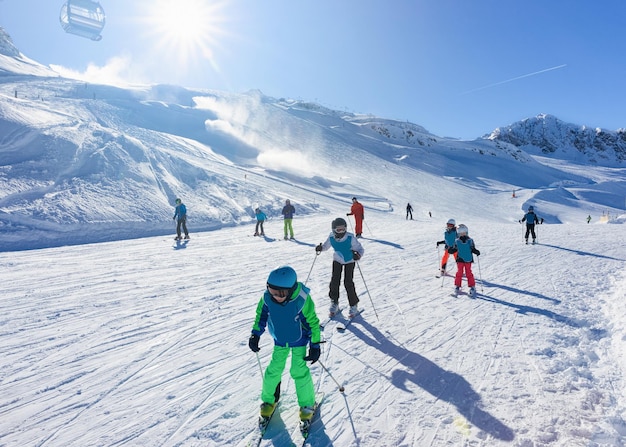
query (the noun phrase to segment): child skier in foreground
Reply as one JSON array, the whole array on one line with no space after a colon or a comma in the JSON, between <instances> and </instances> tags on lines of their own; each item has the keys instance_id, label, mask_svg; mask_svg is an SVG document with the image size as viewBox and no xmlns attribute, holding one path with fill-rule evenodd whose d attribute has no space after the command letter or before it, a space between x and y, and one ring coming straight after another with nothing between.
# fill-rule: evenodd
<instances>
[{"instance_id":1,"label":"child skier in foreground","mask_svg":"<svg viewBox=\"0 0 626 447\"><path fill-rule=\"evenodd\" d=\"M265 291L257 306L255 319L249 341L249 348L255 353L259 351L259 339L267 327L274 340L273 355L264 375L261 397L262 401L260 413L262 419L269 419L273 413L279 400L281 378L288 357L291 352L291 362L290 373L295 382L296 392L300 409L300 420L307 421L313 417L315 401L315 394L313 382L307 362L315 363L320 358L320 328L313 301L309 294L309 289L297 280L296 272L290 266L283 266L272 271L268 277ZM309 352L306 356L307 345L309 345Z\"/></svg>"},{"instance_id":2,"label":"child skier in foreground","mask_svg":"<svg viewBox=\"0 0 626 447\"><path fill-rule=\"evenodd\" d=\"M473 257L472 254L480 255L480 251L475 248L474 241L468 235L468 229L466 225L460 224L457 229L458 238L456 240L453 246L448 249L449 254L457 253L457 272L455 278L455 293L458 294L461 288L463 275L465 272L470 290L470 296L475 296L475 279L472 270Z\"/></svg>"}]
</instances>

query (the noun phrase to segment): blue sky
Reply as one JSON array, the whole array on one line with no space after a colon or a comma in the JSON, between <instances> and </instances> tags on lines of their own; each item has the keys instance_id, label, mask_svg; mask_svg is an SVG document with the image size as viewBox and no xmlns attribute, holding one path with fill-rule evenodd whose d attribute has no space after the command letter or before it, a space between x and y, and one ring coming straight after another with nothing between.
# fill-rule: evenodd
<instances>
[{"instance_id":1,"label":"blue sky","mask_svg":"<svg viewBox=\"0 0 626 447\"><path fill-rule=\"evenodd\" d=\"M414 122L441 136L476 138L500 126L541 113L550 113L565 121L613 130L626 126L626 66L622 46L626 39L626 1L610 0L601 3L533 0L522 2L494 0L461 1L357 0L327 1L176 0L100 0L108 18L101 42L95 42L64 33L57 19L64 0L0 0L0 24L12 37L17 47L27 56L44 64L60 66L98 82L113 78L138 82L167 83L237 92L258 89L270 96L314 101L331 108Z\"/></svg>"}]
</instances>

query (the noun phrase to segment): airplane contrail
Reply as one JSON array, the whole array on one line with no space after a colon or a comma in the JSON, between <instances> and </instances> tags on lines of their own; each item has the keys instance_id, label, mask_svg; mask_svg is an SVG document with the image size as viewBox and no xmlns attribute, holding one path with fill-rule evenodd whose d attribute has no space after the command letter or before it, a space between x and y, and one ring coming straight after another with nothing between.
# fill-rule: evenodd
<instances>
[{"instance_id":1,"label":"airplane contrail","mask_svg":"<svg viewBox=\"0 0 626 447\"><path fill-rule=\"evenodd\" d=\"M469 90L460 94L462 95L473 92L485 89L503 84L514 81L520 79L536 75L565 67L568 64L563 64L553 67L549 68L535 72L519 76L506 80L491 84L481 87Z\"/></svg>"}]
</instances>

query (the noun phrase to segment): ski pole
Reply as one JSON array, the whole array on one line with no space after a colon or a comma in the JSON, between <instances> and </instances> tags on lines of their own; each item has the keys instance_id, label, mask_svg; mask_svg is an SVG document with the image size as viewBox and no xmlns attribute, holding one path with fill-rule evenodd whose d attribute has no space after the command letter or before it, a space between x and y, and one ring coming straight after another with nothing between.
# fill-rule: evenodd
<instances>
[{"instance_id":1,"label":"ski pole","mask_svg":"<svg viewBox=\"0 0 626 447\"><path fill-rule=\"evenodd\" d=\"M257 353L259 352L255 352L257 361L261 376L263 379L263 375L264 376L262 367L259 354Z\"/></svg>"},{"instance_id":2,"label":"ski pole","mask_svg":"<svg viewBox=\"0 0 626 447\"><path fill-rule=\"evenodd\" d=\"M480 262L480 256L477 256L477 261L479 272L479 279L481 286L481 293L484 293L484 290L482 276Z\"/></svg>"},{"instance_id":3,"label":"ski pole","mask_svg":"<svg viewBox=\"0 0 626 447\"><path fill-rule=\"evenodd\" d=\"M322 362L321 360L317 360L320 365L333 381L337 384L338 388L338 389L342 394L345 390L345 388L341 385L339 383L331 373Z\"/></svg>"},{"instance_id":4,"label":"ski pole","mask_svg":"<svg viewBox=\"0 0 626 447\"><path fill-rule=\"evenodd\" d=\"M308 281L314 265L317 258L320 253L316 251L316 255L312 264L310 270L304 283L306 286L306 284Z\"/></svg>"},{"instance_id":5,"label":"ski pole","mask_svg":"<svg viewBox=\"0 0 626 447\"><path fill-rule=\"evenodd\" d=\"M378 321L379 319L379 318L374 305L372 298L366 283L365 280L364 276L361 270L358 262L355 262L357 266L364 283L366 290L367 293L370 299L371 304L377 319Z\"/></svg>"},{"instance_id":6,"label":"ski pole","mask_svg":"<svg viewBox=\"0 0 626 447\"><path fill-rule=\"evenodd\" d=\"M374 237L373 233L369 227L369 226L365 220L363 218L363 221L369 232L371 237Z\"/></svg>"}]
</instances>

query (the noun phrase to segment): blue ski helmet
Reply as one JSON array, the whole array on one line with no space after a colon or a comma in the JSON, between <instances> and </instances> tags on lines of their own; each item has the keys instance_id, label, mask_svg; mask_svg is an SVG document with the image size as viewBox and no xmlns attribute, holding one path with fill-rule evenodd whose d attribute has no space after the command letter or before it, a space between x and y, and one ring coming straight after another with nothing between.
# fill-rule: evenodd
<instances>
[{"instance_id":1,"label":"blue ski helmet","mask_svg":"<svg viewBox=\"0 0 626 447\"><path fill-rule=\"evenodd\" d=\"M528 211L529 212L530 212L534 211L534 207L533 206L529 206Z\"/></svg>"},{"instance_id":2,"label":"blue ski helmet","mask_svg":"<svg viewBox=\"0 0 626 447\"><path fill-rule=\"evenodd\" d=\"M180 198L176 198L175 203L178 204L182 203L182 200Z\"/></svg>"},{"instance_id":3,"label":"blue ski helmet","mask_svg":"<svg viewBox=\"0 0 626 447\"><path fill-rule=\"evenodd\" d=\"M267 286L277 290L289 290L294 289L297 285L297 275L295 271L292 267L288 266L281 266L271 272L270 273L267 280Z\"/></svg>"}]
</instances>

